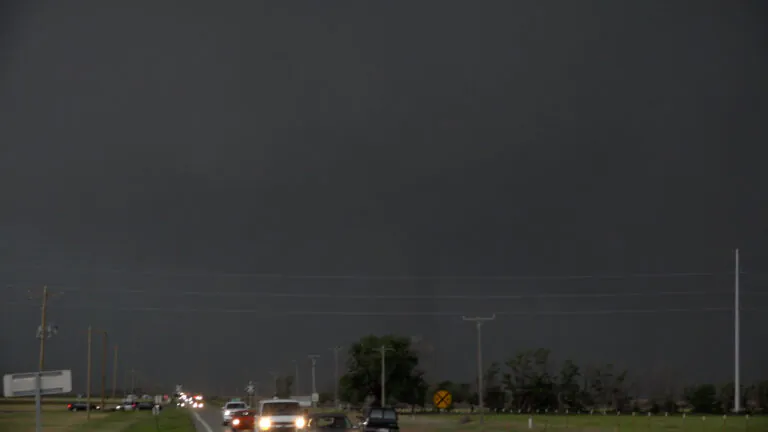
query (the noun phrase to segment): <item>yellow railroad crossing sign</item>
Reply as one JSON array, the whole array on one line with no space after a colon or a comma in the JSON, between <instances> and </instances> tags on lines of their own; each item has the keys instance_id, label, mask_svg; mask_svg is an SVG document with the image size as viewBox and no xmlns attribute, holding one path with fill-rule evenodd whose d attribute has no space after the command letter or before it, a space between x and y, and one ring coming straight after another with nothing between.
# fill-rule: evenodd
<instances>
[{"instance_id":1,"label":"yellow railroad crossing sign","mask_svg":"<svg viewBox=\"0 0 768 432\"><path fill-rule=\"evenodd\" d=\"M446 409L451 406L452 402L452 395L446 390L439 390L434 393L433 399L433 403L436 408L442 409Z\"/></svg>"}]
</instances>

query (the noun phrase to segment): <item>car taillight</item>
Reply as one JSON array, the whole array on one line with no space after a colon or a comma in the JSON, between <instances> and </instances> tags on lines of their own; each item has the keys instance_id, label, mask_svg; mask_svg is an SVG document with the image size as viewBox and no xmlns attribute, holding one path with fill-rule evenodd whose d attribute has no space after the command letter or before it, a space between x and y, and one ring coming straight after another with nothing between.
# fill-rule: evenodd
<instances>
[{"instance_id":1,"label":"car taillight","mask_svg":"<svg viewBox=\"0 0 768 432\"><path fill-rule=\"evenodd\" d=\"M68 404L67 408L68 406L68 409L70 409L72 408L72 404Z\"/></svg>"}]
</instances>

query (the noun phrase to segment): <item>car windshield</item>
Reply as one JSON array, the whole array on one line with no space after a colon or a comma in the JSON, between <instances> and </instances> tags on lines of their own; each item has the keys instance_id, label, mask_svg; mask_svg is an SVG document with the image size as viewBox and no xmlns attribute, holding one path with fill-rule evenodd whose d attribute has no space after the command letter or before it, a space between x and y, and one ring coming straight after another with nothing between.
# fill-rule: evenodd
<instances>
[{"instance_id":1,"label":"car windshield","mask_svg":"<svg viewBox=\"0 0 768 432\"><path fill-rule=\"evenodd\" d=\"M369 417L374 419L397 420L397 415L395 411L390 409L372 409L369 414Z\"/></svg>"},{"instance_id":2,"label":"car windshield","mask_svg":"<svg viewBox=\"0 0 768 432\"><path fill-rule=\"evenodd\" d=\"M242 409L246 408L245 404L243 403L228 403L226 407L226 409L231 409L229 410L236 409Z\"/></svg>"},{"instance_id":3,"label":"car windshield","mask_svg":"<svg viewBox=\"0 0 768 432\"><path fill-rule=\"evenodd\" d=\"M272 402L270 403L264 403L262 410L262 415L290 415L299 414L301 410L300 404L296 402Z\"/></svg>"}]
</instances>

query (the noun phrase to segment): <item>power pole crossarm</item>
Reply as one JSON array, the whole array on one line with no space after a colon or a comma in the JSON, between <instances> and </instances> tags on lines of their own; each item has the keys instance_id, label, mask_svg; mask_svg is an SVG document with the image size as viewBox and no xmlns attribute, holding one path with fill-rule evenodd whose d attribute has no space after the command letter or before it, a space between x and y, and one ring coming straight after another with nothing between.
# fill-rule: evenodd
<instances>
[{"instance_id":1,"label":"power pole crossarm","mask_svg":"<svg viewBox=\"0 0 768 432\"><path fill-rule=\"evenodd\" d=\"M483 392L483 371L482 348L482 325L486 322L495 320L495 314L489 317L461 317L465 321L473 322L476 324L477 334L477 346L478 380L478 406L481 417L481 424L484 424L484 415Z\"/></svg>"}]
</instances>

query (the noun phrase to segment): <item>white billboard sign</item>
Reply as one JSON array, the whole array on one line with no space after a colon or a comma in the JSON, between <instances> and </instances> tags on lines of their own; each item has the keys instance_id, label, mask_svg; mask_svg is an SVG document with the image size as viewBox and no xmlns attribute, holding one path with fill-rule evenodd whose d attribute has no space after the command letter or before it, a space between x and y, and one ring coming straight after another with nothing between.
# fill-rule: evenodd
<instances>
[{"instance_id":1,"label":"white billboard sign","mask_svg":"<svg viewBox=\"0 0 768 432\"><path fill-rule=\"evenodd\" d=\"M3 391L5 397L26 397L35 396L36 392L36 384L37 372L31 372L29 373L18 373L5 375L3 381ZM72 383L71 370L60 370L58 371L48 371L40 372L40 395L46 395L68 393L72 391Z\"/></svg>"}]
</instances>

